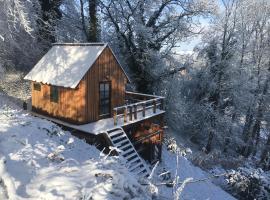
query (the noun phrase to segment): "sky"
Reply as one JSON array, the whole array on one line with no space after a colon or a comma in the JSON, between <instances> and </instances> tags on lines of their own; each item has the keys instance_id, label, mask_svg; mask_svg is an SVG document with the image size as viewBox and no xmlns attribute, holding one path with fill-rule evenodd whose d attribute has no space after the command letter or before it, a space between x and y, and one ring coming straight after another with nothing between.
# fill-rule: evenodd
<instances>
[{"instance_id":1,"label":"sky","mask_svg":"<svg viewBox=\"0 0 270 200\"><path fill-rule=\"evenodd\" d=\"M195 46L199 44L201 41L201 36L202 36L201 34L194 37L187 39L187 41L181 42L179 43L179 47L175 48L175 50L174 50L176 54L188 54L192 53L193 50ZM204 28L202 29L205 30L208 28L210 19L201 18L200 20L199 18L200 24L201 22L200 28Z\"/></svg>"}]
</instances>

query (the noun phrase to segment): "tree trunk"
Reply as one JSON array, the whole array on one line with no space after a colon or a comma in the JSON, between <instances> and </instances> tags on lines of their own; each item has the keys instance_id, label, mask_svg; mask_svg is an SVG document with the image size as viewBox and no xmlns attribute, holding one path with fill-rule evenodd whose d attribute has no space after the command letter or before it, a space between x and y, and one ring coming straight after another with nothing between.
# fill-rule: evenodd
<instances>
[{"instance_id":1,"label":"tree trunk","mask_svg":"<svg viewBox=\"0 0 270 200\"><path fill-rule=\"evenodd\" d=\"M212 144L214 136L214 133L212 129L209 133L208 138L207 144L205 148L206 150L206 152L207 154L211 152L212 148Z\"/></svg>"},{"instance_id":2,"label":"tree trunk","mask_svg":"<svg viewBox=\"0 0 270 200\"><path fill-rule=\"evenodd\" d=\"M99 40L99 30L98 26L97 9L97 4L98 4L97 0L89 0L89 22L88 37L88 41L91 42L98 42Z\"/></svg>"},{"instance_id":3,"label":"tree trunk","mask_svg":"<svg viewBox=\"0 0 270 200\"><path fill-rule=\"evenodd\" d=\"M247 142L249 137L248 134L249 136L249 131L251 127L253 119L253 115L251 109L251 107L249 107L247 111L247 113L245 119L245 123L242 134L245 142Z\"/></svg>"},{"instance_id":4,"label":"tree trunk","mask_svg":"<svg viewBox=\"0 0 270 200\"><path fill-rule=\"evenodd\" d=\"M263 151L262 152L260 160L260 164L262 165L263 169L268 170L270 167L270 135L268 135L268 139L266 143Z\"/></svg>"},{"instance_id":5,"label":"tree trunk","mask_svg":"<svg viewBox=\"0 0 270 200\"><path fill-rule=\"evenodd\" d=\"M270 75L268 73L268 76L263 86L260 96L258 100L257 113L256 112L255 122L252 129L249 133L248 135L247 144L244 148L244 156L247 157L253 152L253 154L256 153L257 144L259 143L260 135L261 122L263 118L263 113L265 106L266 108L265 101L265 95L267 94L269 86L270 79ZM253 141L256 140L255 142Z\"/></svg>"},{"instance_id":6,"label":"tree trunk","mask_svg":"<svg viewBox=\"0 0 270 200\"><path fill-rule=\"evenodd\" d=\"M87 39L88 37L87 30L85 20L84 8L84 4L83 0L80 0L80 8L81 12L80 10L81 14L80 12L81 16L81 20L83 31Z\"/></svg>"}]
</instances>

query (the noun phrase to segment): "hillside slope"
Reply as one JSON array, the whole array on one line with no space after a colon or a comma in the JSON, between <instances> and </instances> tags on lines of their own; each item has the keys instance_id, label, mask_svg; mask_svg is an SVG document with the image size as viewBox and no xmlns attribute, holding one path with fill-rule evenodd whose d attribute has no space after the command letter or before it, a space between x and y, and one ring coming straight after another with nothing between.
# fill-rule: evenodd
<instances>
[{"instance_id":1,"label":"hillside slope","mask_svg":"<svg viewBox=\"0 0 270 200\"><path fill-rule=\"evenodd\" d=\"M120 158L108 157L99 152L96 148L85 143L85 142L74 137L68 132L62 131L59 127L52 123L29 115L20 110L9 102L2 95L0 98L0 170L2 197L3 199L8 198L13 200L18 199L88 199L91 197L94 199L149 199L150 196L131 174L127 170L121 163Z\"/></svg>"},{"instance_id":2,"label":"hillside slope","mask_svg":"<svg viewBox=\"0 0 270 200\"><path fill-rule=\"evenodd\" d=\"M151 181L155 186L147 184L143 187L134 176L125 167L123 158L113 157L108 157L100 152L93 146L89 145L73 136L68 132L64 131L53 123L30 115L11 102L7 96L0 93L0 199L57 199L95 199L99 200L106 199L110 200L119 199L152 199L153 195L160 199L173 199L173 188L158 184L165 181L161 180L159 175L164 171L171 171L171 181L174 177L174 172L178 168L180 181L190 177L197 179L207 178L207 174L200 169L194 166L184 157L179 157L179 165L177 165L175 153L170 152L164 147L162 156L163 162L159 164L155 172ZM182 199L213 199L228 200L234 198L209 181L196 183L187 185L184 189L181 195Z\"/></svg>"}]
</instances>

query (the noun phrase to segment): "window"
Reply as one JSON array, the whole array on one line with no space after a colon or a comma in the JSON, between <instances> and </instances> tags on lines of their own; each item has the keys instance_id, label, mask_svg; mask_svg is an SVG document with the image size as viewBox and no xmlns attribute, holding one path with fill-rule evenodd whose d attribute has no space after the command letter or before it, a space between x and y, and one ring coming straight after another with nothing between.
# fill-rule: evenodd
<instances>
[{"instance_id":1,"label":"window","mask_svg":"<svg viewBox=\"0 0 270 200\"><path fill-rule=\"evenodd\" d=\"M34 83L33 86L34 90L39 91L41 91L41 84L37 83Z\"/></svg>"},{"instance_id":2,"label":"window","mask_svg":"<svg viewBox=\"0 0 270 200\"><path fill-rule=\"evenodd\" d=\"M100 116L105 116L110 115L110 83L108 82L102 82L101 84L100 82L99 89L99 96L100 100L99 107L99 112Z\"/></svg>"},{"instance_id":3,"label":"window","mask_svg":"<svg viewBox=\"0 0 270 200\"><path fill-rule=\"evenodd\" d=\"M51 102L59 103L58 102L58 87L55 86L51 86L50 89L50 98Z\"/></svg>"}]
</instances>

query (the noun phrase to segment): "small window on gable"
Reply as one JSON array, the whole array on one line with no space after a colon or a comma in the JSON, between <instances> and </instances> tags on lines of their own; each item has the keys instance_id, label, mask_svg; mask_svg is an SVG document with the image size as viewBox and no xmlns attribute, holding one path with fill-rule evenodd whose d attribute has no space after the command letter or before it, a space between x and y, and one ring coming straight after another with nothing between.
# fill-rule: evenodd
<instances>
[{"instance_id":1,"label":"small window on gable","mask_svg":"<svg viewBox=\"0 0 270 200\"><path fill-rule=\"evenodd\" d=\"M34 83L33 86L34 90L39 91L41 91L41 84L39 83Z\"/></svg>"},{"instance_id":2,"label":"small window on gable","mask_svg":"<svg viewBox=\"0 0 270 200\"><path fill-rule=\"evenodd\" d=\"M54 86L51 86L50 89L50 98L51 102L59 103L58 102L59 95L58 92L58 87Z\"/></svg>"}]
</instances>

